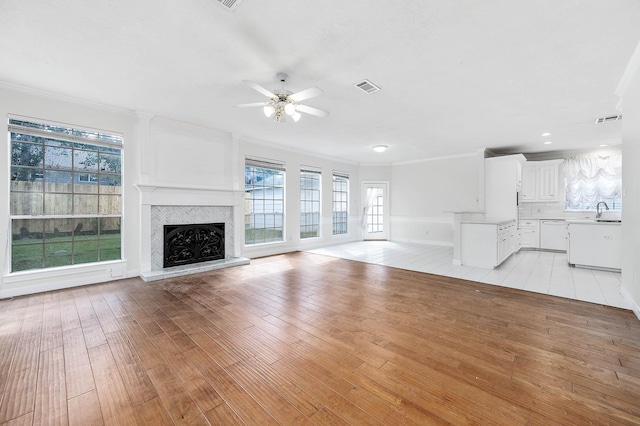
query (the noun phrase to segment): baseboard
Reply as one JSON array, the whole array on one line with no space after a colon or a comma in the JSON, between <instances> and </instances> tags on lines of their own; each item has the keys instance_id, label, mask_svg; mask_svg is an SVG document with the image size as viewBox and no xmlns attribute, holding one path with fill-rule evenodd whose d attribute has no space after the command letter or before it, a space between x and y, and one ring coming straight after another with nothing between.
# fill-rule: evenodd
<instances>
[{"instance_id":1,"label":"baseboard","mask_svg":"<svg viewBox=\"0 0 640 426\"><path fill-rule=\"evenodd\" d=\"M627 302L636 316L639 321L640 319L640 307L631 296L624 287L620 286L620 292L621 294Z\"/></svg>"}]
</instances>

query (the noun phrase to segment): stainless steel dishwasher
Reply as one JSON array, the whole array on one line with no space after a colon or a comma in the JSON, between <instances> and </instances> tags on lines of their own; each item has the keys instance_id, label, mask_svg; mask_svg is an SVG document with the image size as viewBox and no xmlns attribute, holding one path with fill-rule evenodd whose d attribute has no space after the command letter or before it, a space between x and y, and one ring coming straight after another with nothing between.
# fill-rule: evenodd
<instances>
[{"instance_id":1,"label":"stainless steel dishwasher","mask_svg":"<svg viewBox=\"0 0 640 426\"><path fill-rule=\"evenodd\" d=\"M550 250L567 251L568 244L567 239L567 225L565 220L541 220L540 225L540 248L543 249Z\"/></svg>"}]
</instances>

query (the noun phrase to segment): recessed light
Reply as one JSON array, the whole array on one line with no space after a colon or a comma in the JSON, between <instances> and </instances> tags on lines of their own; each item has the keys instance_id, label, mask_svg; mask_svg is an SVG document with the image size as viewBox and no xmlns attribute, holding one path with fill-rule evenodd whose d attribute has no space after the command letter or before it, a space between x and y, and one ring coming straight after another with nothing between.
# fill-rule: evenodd
<instances>
[{"instance_id":1,"label":"recessed light","mask_svg":"<svg viewBox=\"0 0 640 426\"><path fill-rule=\"evenodd\" d=\"M373 150L380 153L386 151L386 149L389 147L386 145L375 145L377 146L373 146Z\"/></svg>"},{"instance_id":2,"label":"recessed light","mask_svg":"<svg viewBox=\"0 0 640 426\"><path fill-rule=\"evenodd\" d=\"M547 145L552 144L552 141L545 141L544 144Z\"/></svg>"},{"instance_id":3,"label":"recessed light","mask_svg":"<svg viewBox=\"0 0 640 426\"><path fill-rule=\"evenodd\" d=\"M600 144L599 147L606 147L610 145L607 144Z\"/></svg>"},{"instance_id":4,"label":"recessed light","mask_svg":"<svg viewBox=\"0 0 640 426\"><path fill-rule=\"evenodd\" d=\"M546 133L542 133L541 136L544 137L550 136L552 134L549 132L544 132Z\"/></svg>"}]
</instances>

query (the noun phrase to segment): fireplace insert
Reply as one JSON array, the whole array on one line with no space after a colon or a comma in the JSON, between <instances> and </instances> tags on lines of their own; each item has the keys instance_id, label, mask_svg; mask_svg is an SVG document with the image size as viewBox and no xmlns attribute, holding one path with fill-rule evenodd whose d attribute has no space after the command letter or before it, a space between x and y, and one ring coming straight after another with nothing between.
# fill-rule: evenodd
<instances>
[{"instance_id":1,"label":"fireplace insert","mask_svg":"<svg viewBox=\"0 0 640 426\"><path fill-rule=\"evenodd\" d=\"M224 240L225 230L225 223L212 223L208 224L164 225L164 268L221 259L225 259L225 244Z\"/></svg>"}]
</instances>

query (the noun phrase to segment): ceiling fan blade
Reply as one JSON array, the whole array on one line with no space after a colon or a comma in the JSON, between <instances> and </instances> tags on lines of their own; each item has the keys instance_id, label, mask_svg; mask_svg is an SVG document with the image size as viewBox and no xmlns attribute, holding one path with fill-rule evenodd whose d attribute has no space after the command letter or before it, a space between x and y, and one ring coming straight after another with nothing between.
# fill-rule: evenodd
<instances>
[{"instance_id":1,"label":"ceiling fan blade","mask_svg":"<svg viewBox=\"0 0 640 426\"><path fill-rule=\"evenodd\" d=\"M242 82L250 87L266 96L271 98L276 96L276 95L267 89L256 83L252 81L246 80L242 80Z\"/></svg>"},{"instance_id":2,"label":"ceiling fan blade","mask_svg":"<svg viewBox=\"0 0 640 426\"><path fill-rule=\"evenodd\" d=\"M293 94L289 95L289 97L296 102L298 102L314 97L321 95L324 92L320 88L316 87L313 87L297 92Z\"/></svg>"},{"instance_id":3,"label":"ceiling fan blade","mask_svg":"<svg viewBox=\"0 0 640 426\"><path fill-rule=\"evenodd\" d=\"M320 117L325 117L329 115L329 111L322 110L317 108L304 105L296 105L296 110L301 112Z\"/></svg>"},{"instance_id":4,"label":"ceiling fan blade","mask_svg":"<svg viewBox=\"0 0 640 426\"><path fill-rule=\"evenodd\" d=\"M235 107L239 108L252 107L263 107L269 104L268 100L264 102L248 103L235 105Z\"/></svg>"}]
</instances>

